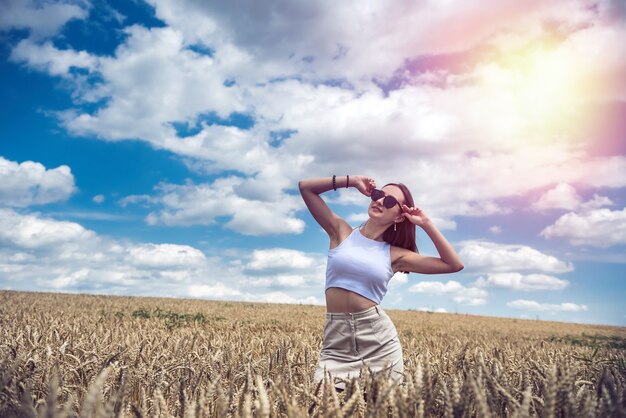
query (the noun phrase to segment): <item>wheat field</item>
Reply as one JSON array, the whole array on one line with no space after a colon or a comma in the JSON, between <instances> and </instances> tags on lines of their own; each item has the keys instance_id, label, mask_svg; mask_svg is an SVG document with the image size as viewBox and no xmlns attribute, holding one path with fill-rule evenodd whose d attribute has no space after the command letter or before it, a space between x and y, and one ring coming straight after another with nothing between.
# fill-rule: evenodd
<instances>
[{"instance_id":1,"label":"wheat field","mask_svg":"<svg viewBox=\"0 0 626 418\"><path fill-rule=\"evenodd\" d=\"M398 329L405 357L404 384L395 387L386 378L363 371L360 378L348 382L344 392L337 392L331 384L318 385L311 379L321 344L325 308L317 306L266 304L154 298L100 296L0 291L0 416L5 417L106 417L317 416L321 417L442 416L446 417L533 416L626 416L626 328L408 311L387 311Z\"/></svg>"}]
</instances>

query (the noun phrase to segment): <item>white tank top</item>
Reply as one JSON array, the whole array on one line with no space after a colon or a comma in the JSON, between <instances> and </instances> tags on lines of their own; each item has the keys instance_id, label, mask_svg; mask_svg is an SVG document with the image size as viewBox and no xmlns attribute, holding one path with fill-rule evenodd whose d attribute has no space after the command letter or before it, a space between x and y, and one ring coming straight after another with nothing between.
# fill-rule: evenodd
<instances>
[{"instance_id":1,"label":"white tank top","mask_svg":"<svg viewBox=\"0 0 626 418\"><path fill-rule=\"evenodd\" d=\"M386 293L388 282L394 274L391 264L390 243L376 241L363 236L358 227L342 242L336 248L329 249L326 274L326 289L333 287L345 289L356 293L379 304Z\"/></svg>"}]
</instances>

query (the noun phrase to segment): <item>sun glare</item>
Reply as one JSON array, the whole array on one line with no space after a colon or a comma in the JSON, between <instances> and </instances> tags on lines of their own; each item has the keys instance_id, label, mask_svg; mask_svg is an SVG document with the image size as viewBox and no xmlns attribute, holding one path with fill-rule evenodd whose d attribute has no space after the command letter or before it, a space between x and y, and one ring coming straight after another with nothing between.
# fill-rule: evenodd
<instances>
[{"instance_id":1,"label":"sun glare","mask_svg":"<svg viewBox=\"0 0 626 418\"><path fill-rule=\"evenodd\" d=\"M540 48L528 48L521 51L511 52L485 66L481 71L482 83L490 98L496 100L496 112L500 121L514 122L509 129L523 128L547 133L562 126L575 115L576 105L582 92L576 78L576 64L573 59L557 51Z\"/></svg>"}]
</instances>

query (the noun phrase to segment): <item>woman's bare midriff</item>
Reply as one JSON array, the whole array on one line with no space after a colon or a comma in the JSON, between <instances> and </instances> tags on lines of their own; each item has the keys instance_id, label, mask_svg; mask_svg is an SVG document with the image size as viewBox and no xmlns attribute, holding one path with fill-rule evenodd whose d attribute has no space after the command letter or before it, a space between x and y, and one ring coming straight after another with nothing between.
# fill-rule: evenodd
<instances>
[{"instance_id":1,"label":"woman's bare midriff","mask_svg":"<svg viewBox=\"0 0 626 418\"><path fill-rule=\"evenodd\" d=\"M331 287L325 291L327 312L332 313L353 313L363 311L377 305L375 302L351 291L340 288Z\"/></svg>"}]
</instances>

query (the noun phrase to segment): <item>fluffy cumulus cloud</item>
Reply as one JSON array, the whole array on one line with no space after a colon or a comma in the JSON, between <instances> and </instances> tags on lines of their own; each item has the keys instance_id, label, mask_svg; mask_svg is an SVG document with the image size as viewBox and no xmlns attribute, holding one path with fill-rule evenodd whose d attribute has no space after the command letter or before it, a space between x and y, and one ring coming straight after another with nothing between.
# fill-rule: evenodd
<instances>
[{"instance_id":1,"label":"fluffy cumulus cloud","mask_svg":"<svg viewBox=\"0 0 626 418\"><path fill-rule=\"evenodd\" d=\"M459 282L451 280L447 282L428 281L424 281L411 286L409 292L430 294L431 295L443 295L450 296L454 302L469 306L473 306L485 304L488 293L483 289L475 287L467 287Z\"/></svg>"},{"instance_id":2,"label":"fluffy cumulus cloud","mask_svg":"<svg viewBox=\"0 0 626 418\"><path fill-rule=\"evenodd\" d=\"M401 272L396 272L392 277L389 282L388 285L389 289L393 289L396 288L401 287L409 281L409 275L405 273Z\"/></svg>"},{"instance_id":3,"label":"fluffy cumulus cloud","mask_svg":"<svg viewBox=\"0 0 626 418\"><path fill-rule=\"evenodd\" d=\"M575 209L581 202L581 198L576 191L575 188L568 184L561 183L540 196L538 200L533 204L533 208L540 210L551 209Z\"/></svg>"},{"instance_id":4,"label":"fluffy cumulus cloud","mask_svg":"<svg viewBox=\"0 0 626 418\"><path fill-rule=\"evenodd\" d=\"M317 262L314 258L300 251L282 248L269 249L253 250L250 262L246 265L247 269L255 271L280 270L305 269L313 267Z\"/></svg>"},{"instance_id":5,"label":"fluffy cumulus cloud","mask_svg":"<svg viewBox=\"0 0 626 418\"><path fill-rule=\"evenodd\" d=\"M82 245L82 244L90 241L95 237L95 233L84 228L80 225L72 222L58 221L46 218L33 214L22 214L10 209L0 209L0 238L5 246L24 249L31 249L48 248L70 244Z\"/></svg>"},{"instance_id":6,"label":"fluffy cumulus cloud","mask_svg":"<svg viewBox=\"0 0 626 418\"><path fill-rule=\"evenodd\" d=\"M67 200L76 190L74 177L69 167L65 165L50 169L37 162L27 161L20 163L8 160L0 156L0 205L16 207L24 207L34 205L38 205Z\"/></svg>"},{"instance_id":7,"label":"fluffy cumulus cloud","mask_svg":"<svg viewBox=\"0 0 626 418\"><path fill-rule=\"evenodd\" d=\"M572 244L577 246L584 245L603 248L615 245L621 245L626 244L626 208L614 211L604 208L580 213L572 212L568 212L557 219L553 224L548 226L541 231L540 235L547 239L559 238L566 240Z\"/></svg>"},{"instance_id":8,"label":"fluffy cumulus cloud","mask_svg":"<svg viewBox=\"0 0 626 418\"><path fill-rule=\"evenodd\" d=\"M304 253L286 253L284 249L258 250L254 255L210 256L191 246L165 243L134 243L115 240L98 234L74 222L60 221L39 214L18 212L11 209L0 209L0 285L4 288L20 289L25 284L31 289L82 292L245 300L319 304L320 278L323 274L318 256ZM272 270L273 260L280 271ZM257 280L268 280L264 283L253 283Z\"/></svg>"},{"instance_id":9,"label":"fluffy cumulus cloud","mask_svg":"<svg viewBox=\"0 0 626 418\"><path fill-rule=\"evenodd\" d=\"M149 224L181 225L204 224L210 224L215 222L216 218L225 216L230 218L224 226L246 235L265 235L287 233L301 233L304 228L304 222L294 216L294 212L302 206L300 196L285 195L279 200L261 200L243 197L237 193L237 188L245 184L244 180L238 177L221 178L210 184L191 184L179 185L164 183L157 187L158 195L150 198L127 197L122 204L144 201L161 208L150 213L146 219Z\"/></svg>"},{"instance_id":10,"label":"fluffy cumulus cloud","mask_svg":"<svg viewBox=\"0 0 626 418\"><path fill-rule=\"evenodd\" d=\"M71 1L64 0L52 2L53 1L21 0L3 0L0 4L0 31L5 31L13 29L28 29L32 37L39 39L57 34L62 26L69 21L73 19L82 19L87 18L90 2L86 1Z\"/></svg>"},{"instance_id":11,"label":"fluffy cumulus cloud","mask_svg":"<svg viewBox=\"0 0 626 418\"><path fill-rule=\"evenodd\" d=\"M94 69L98 59L84 51L64 50L57 49L50 41L40 44L30 39L26 39L19 42L11 51L10 60L17 62L28 62L29 66L35 69L46 72L53 76L71 76L70 70L78 68L85 69Z\"/></svg>"},{"instance_id":12,"label":"fluffy cumulus cloud","mask_svg":"<svg viewBox=\"0 0 626 418\"><path fill-rule=\"evenodd\" d=\"M82 290L96 292L103 289L115 293L124 290L132 294L156 294L185 295L184 287L168 289L172 282L183 284L194 279L205 281L202 274L209 268L210 262L197 250L187 246L167 244L136 244L120 242L99 235L74 222L60 221L38 214L24 214L3 208L0 213L2 251L0 251L0 264L3 273L0 277L3 283L29 283L41 290L52 289L70 291Z\"/></svg>"},{"instance_id":13,"label":"fluffy cumulus cloud","mask_svg":"<svg viewBox=\"0 0 626 418\"><path fill-rule=\"evenodd\" d=\"M486 303L486 298L488 294L485 290L474 287L469 287L460 292L453 296L453 301L460 304L464 305L473 306L482 305Z\"/></svg>"},{"instance_id":14,"label":"fluffy cumulus cloud","mask_svg":"<svg viewBox=\"0 0 626 418\"><path fill-rule=\"evenodd\" d=\"M58 114L63 125L71 133L112 141L138 139L187 159L191 165L228 180L234 171L242 178L226 188L228 227L244 234L300 233L304 226L290 192L300 178L342 171L372 175L381 181L403 181L413 189L417 203L451 230L454 216L486 216L515 210L505 200L558 184L616 188L626 186L626 158L619 156L591 157L582 145L586 137L569 122L598 101L626 98L626 86L622 76L626 59L615 52L626 40L626 29L611 17L616 12L608 1L591 8L575 2L507 1L485 8L472 1L464 3L402 3L389 8L386 2L363 4L326 2L304 3L276 0L251 5L238 2L156 1L150 1L165 27L147 28L137 25L124 28L126 36L110 57L61 47L37 38L23 40L12 47L11 60L65 79L67 85L74 85L74 107ZM193 201L194 196L211 195L201 186L173 185L156 191L163 209L150 214L150 223L201 224L214 221L210 203ZM539 208L573 206L578 198L565 185L539 200ZM82 17L76 8L52 26L56 28L68 19ZM239 127L228 118L244 114L250 122ZM355 203L356 195L343 194L338 202ZM93 79L92 83L75 74L76 67ZM176 205L187 198L190 210ZM556 29L544 24L555 21Z\"/></svg>"},{"instance_id":15,"label":"fluffy cumulus cloud","mask_svg":"<svg viewBox=\"0 0 626 418\"><path fill-rule=\"evenodd\" d=\"M439 295L445 294L458 293L466 288L459 282L455 281L442 282L428 281L424 281L411 286L410 291L412 292L425 293Z\"/></svg>"},{"instance_id":16,"label":"fluffy cumulus cloud","mask_svg":"<svg viewBox=\"0 0 626 418\"><path fill-rule=\"evenodd\" d=\"M542 274L523 274L512 272L514 273L498 273L490 274L485 277L481 277L476 280L474 285L480 287L496 287L514 290L528 291L559 290L565 289L569 285L568 281L553 276Z\"/></svg>"},{"instance_id":17,"label":"fluffy cumulus cloud","mask_svg":"<svg viewBox=\"0 0 626 418\"><path fill-rule=\"evenodd\" d=\"M201 115L213 113L222 118L226 118L233 112L244 112L246 108L241 101L241 91L237 86L229 87L223 84L230 76L220 66L216 59L189 49L180 32L167 28L146 29L137 25L126 29L128 40L116 50L116 57L97 57L97 62L93 72L103 77L104 82L85 92L82 100L94 102L110 97L108 105L93 113L75 111L66 113L63 119L68 129L76 134L97 136L107 140L137 138L150 142L156 147L168 149L184 155L195 155L208 159L215 156L209 150L216 136L220 139L235 138L227 132L213 132L216 128L207 127L207 138L186 139L177 136L174 122L189 124L188 128L196 128ZM32 65L34 58L27 57L25 61ZM60 58L51 58L52 64ZM57 54L62 57L63 50Z\"/></svg>"},{"instance_id":18,"label":"fluffy cumulus cloud","mask_svg":"<svg viewBox=\"0 0 626 418\"><path fill-rule=\"evenodd\" d=\"M580 312L587 311L588 307L584 304L566 303L555 304L547 303L541 303L536 301L520 299L506 303L508 307L529 311L542 312L550 312L554 313L559 312Z\"/></svg>"},{"instance_id":19,"label":"fluffy cumulus cloud","mask_svg":"<svg viewBox=\"0 0 626 418\"><path fill-rule=\"evenodd\" d=\"M271 248L267 249L258 249L253 251L248 261L243 267L243 272L249 276L248 284L253 287L274 289L283 288L315 288L320 289L323 283L322 281L325 275L326 261L324 256L319 254L308 254L301 251L283 248Z\"/></svg>"},{"instance_id":20,"label":"fluffy cumulus cloud","mask_svg":"<svg viewBox=\"0 0 626 418\"><path fill-rule=\"evenodd\" d=\"M458 254L463 259L466 266L475 271L494 272L529 271L529 270L550 273L562 273L572 271L574 267L572 264L561 260L553 256L545 254L529 246L523 245L500 244L486 241L467 241L461 244L461 249Z\"/></svg>"},{"instance_id":21,"label":"fluffy cumulus cloud","mask_svg":"<svg viewBox=\"0 0 626 418\"><path fill-rule=\"evenodd\" d=\"M600 208L604 206L609 206L615 204L607 197L595 194L590 200L584 202L573 186L565 183L561 183L542 194L532 206L532 208L541 211L552 209L579 210L587 211Z\"/></svg>"}]
</instances>

